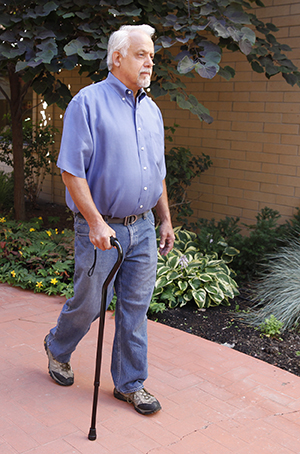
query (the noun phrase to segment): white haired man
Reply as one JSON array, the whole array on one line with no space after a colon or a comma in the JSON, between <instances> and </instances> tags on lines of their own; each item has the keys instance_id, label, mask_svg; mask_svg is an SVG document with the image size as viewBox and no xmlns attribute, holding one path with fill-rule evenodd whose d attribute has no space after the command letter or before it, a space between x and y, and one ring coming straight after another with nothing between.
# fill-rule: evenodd
<instances>
[{"instance_id":1,"label":"white haired man","mask_svg":"<svg viewBox=\"0 0 300 454\"><path fill-rule=\"evenodd\" d=\"M71 101L66 111L60 152L57 164L61 170L66 189L66 203L74 213L75 251L74 296L65 303L56 325L45 338L44 344L48 356L50 376L61 385L68 386L74 383L74 374L70 364L71 355L82 338L88 331L92 322L99 316L101 288L106 277L116 260L117 251L110 245L110 236L117 237L124 252L123 262L108 290L108 304L112 297L114 287L117 297L115 320L115 333L111 364L111 371L114 384L114 396L118 399L131 403L139 413L147 415L155 413L162 408L157 399L143 388L147 375L147 312L155 283L157 259L156 240L153 214L151 210L155 205L160 221L160 252L165 255L173 248L174 238L165 186L164 131L160 110L143 90L150 85L154 57L153 28L147 25L122 27L111 35L108 45L107 63L110 72L105 80L82 89ZM98 257L93 276L89 279L87 272L93 262L94 246L98 251Z\"/></svg>"}]
</instances>

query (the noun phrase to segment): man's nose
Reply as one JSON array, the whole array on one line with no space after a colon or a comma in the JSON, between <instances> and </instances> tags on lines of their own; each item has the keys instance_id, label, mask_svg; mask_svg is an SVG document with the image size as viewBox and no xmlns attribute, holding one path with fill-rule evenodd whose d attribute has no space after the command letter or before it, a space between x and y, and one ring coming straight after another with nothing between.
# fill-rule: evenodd
<instances>
[{"instance_id":1,"label":"man's nose","mask_svg":"<svg viewBox=\"0 0 300 454\"><path fill-rule=\"evenodd\" d=\"M151 57L149 56L148 56L145 63L147 66L153 67L154 65L154 63Z\"/></svg>"}]
</instances>

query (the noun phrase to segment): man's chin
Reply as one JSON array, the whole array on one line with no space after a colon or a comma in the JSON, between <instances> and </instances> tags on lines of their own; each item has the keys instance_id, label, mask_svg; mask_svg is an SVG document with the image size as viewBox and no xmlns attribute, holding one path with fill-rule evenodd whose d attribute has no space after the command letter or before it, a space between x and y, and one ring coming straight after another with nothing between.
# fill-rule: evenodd
<instances>
[{"instance_id":1,"label":"man's chin","mask_svg":"<svg viewBox=\"0 0 300 454\"><path fill-rule=\"evenodd\" d=\"M138 82L138 86L141 88L146 88L150 86L151 82L151 77L149 76L145 76L143 77L139 77Z\"/></svg>"}]
</instances>

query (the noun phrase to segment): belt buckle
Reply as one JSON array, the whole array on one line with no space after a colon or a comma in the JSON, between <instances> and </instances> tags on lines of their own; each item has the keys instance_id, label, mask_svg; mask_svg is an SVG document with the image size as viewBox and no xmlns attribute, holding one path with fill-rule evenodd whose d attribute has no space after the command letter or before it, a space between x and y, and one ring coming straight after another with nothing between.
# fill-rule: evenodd
<instances>
[{"instance_id":1,"label":"belt buckle","mask_svg":"<svg viewBox=\"0 0 300 454\"><path fill-rule=\"evenodd\" d=\"M131 216L126 216L124 219L123 225L126 226L131 225L135 223L137 221L138 217L137 215L129 215Z\"/></svg>"}]
</instances>

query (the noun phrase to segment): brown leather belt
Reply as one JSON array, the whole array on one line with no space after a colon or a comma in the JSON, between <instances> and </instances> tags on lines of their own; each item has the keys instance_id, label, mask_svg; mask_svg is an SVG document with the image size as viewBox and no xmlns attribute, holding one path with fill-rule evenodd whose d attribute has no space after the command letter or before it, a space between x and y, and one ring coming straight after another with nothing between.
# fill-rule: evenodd
<instances>
[{"instance_id":1,"label":"brown leather belt","mask_svg":"<svg viewBox=\"0 0 300 454\"><path fill-rule=\"evenodd\" d=\"M149 210L139 215L133 215L127 216L123 218L114 218L103 214L103 218L105 222L113 224L123 224L124 226L133 225L138 219L143 218L145 219ZM80 217L84 219L84 217L80 212L76 214Z\"/></svg>"}]
</instances>

